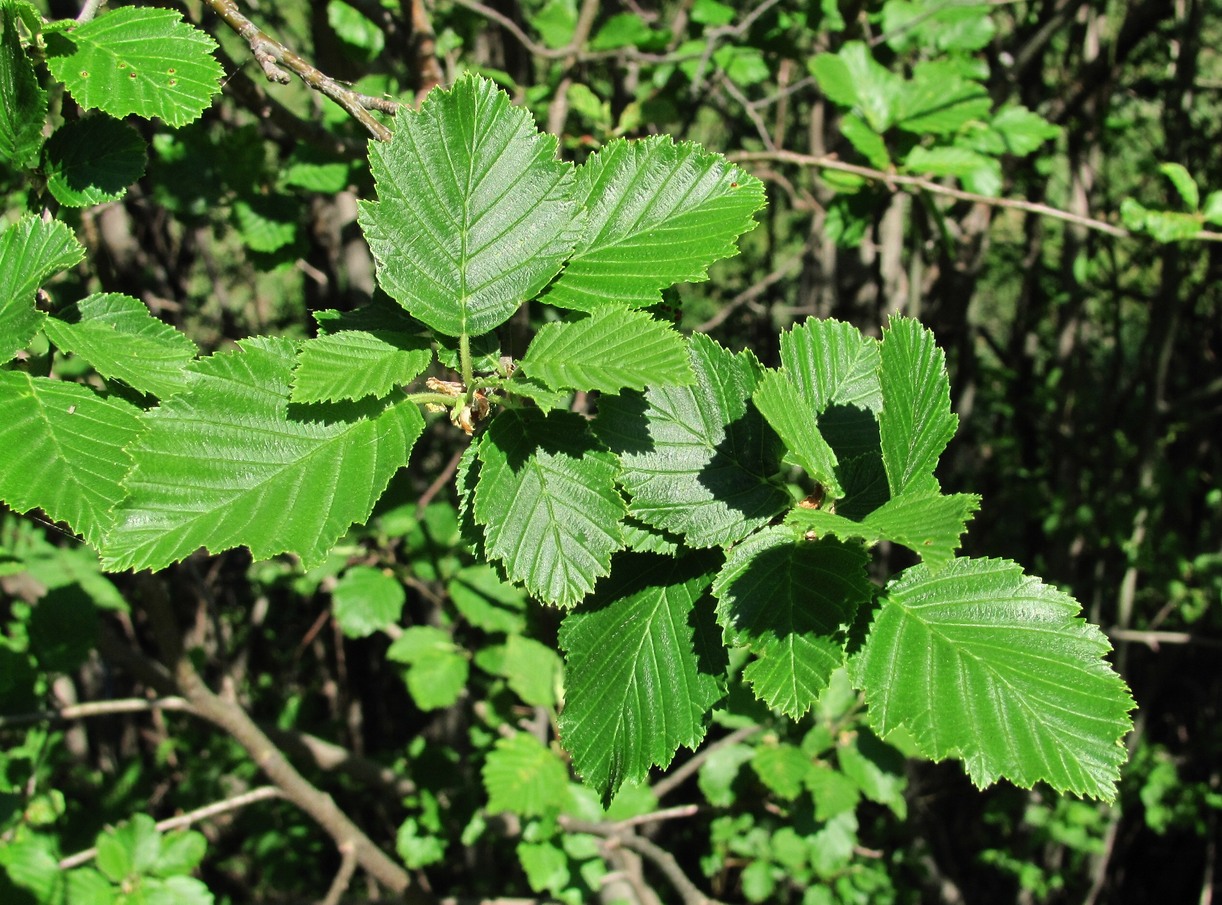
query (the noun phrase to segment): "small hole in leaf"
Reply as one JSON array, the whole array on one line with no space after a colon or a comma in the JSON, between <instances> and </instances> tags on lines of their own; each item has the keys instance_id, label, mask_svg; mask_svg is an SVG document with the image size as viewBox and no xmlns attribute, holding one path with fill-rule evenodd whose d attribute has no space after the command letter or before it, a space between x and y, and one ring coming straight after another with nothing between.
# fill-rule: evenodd
<instances>
[{"instance_id":1,"label":"small hole in leaf","mask_svg":"<svg viewBox=\"0 0 1222 905\"><path fill-rule=\"evenodd\" d=\"M133 79L137 78L137 73L133 71L133 72L129 73L129 78Z\"/></svg>"},{"instance_id":2,"label":"small hole in leaf","mask_svg":"<svg viewBox=\"0 0 1222 905\"><path fill-rule=\"evenodd\" d=\"M168 80L168 84L171 88L177 85L177 80L172 78Z\"/></svg>"},{"instance_id":3,"label":"small hole in leaf","mask_svg":"<svg viewBox=\"0 0 1222 905\"><path fill-rule=\"evenodd\" d=\"M86 78L90 77L90 73L86 70L82 70L81 72L80 70L80 77L85 78Z\"/></svg>"},{"instance_id":4,"label":"small hole in leaf","mask_svg":"<svg viewBox=\"0 0 1222 905\"><path fill-rule=\"evenodd\" d=\"M167 69L167 74L174 74L177 70L173 67L171 67Z\"/></svg>"}]
</instances>

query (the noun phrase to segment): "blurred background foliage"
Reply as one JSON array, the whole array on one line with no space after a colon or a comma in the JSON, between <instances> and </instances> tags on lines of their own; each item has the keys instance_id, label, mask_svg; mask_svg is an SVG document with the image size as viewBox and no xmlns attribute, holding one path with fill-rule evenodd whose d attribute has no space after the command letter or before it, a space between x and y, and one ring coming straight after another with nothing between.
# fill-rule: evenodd
<instances>
[{"instance_id":1,"label":"blurred background foliage","mask_svg":"<svg viewBox=\"0 0 1222 905\"><path fill-rule=\"evenodd\" d=\"M947 351L959 427L943 486L984 494L966 553L1009 557L1073 594L1107 632L1139 706L1119 802L1113 807L1005 787L974 791L956 764L916 764L868 732L848 684L834 684L816 712L796 724L733 696L719 711L711 743L601 813L590 794L568 786L559 805L523 800L550 762L508 739L551 740L562 687L554 613L533 605L463 548L451 481L461 450L445 421L432 425L372 518L311 573L286 559L253 564L240 553L193 558L165 573L183 633L209 683L245 706L291 757L428 890L441 895L557 897L566 901L678 901L652 859L580 827L686 805L681 815L640 829L716 899L758 902L1211 902L1216 891L1222 786L1222 450L1222 247L1208 230L1222 215L1222 34L1222 10L1205 0L878 0L752 3L543 0L251 2L241 6L257 24L322 70L369 95L410 99L471 69L495 79L578 159L615 138L665 133L723 152L766 181L770 203L739 255L672 299L681 324L776 364L776 332L808 316L841 318L875 335L890 314L919 316ZM90 248L90 264L50 290L66 300L97 290L131 293L210 352L249 334L311 335L313 310L353 308L375 300L372 261L355 224L356 198L372 196L361 126L304 84L272 85L207 3L169 3L219 40L225 93L201 120L175 132L138 122L151 147L146 173L121 201L62 213ZM100 575L92 554L47 525L5 514L0 522L0 900L54 902L55 864L137 813L163 818L259 788L262 776L234 740L172 709L55 721L43 710L169 691L138 607L139 577ZM340 861L329 840L289 804L271 795L200 825L209 849L199 875L219 902L295 902L322 898ZM508 790L497 779L498 758L525 758L534 778ZM9 213L36 202L15 174L0 172ZM520 355L532 312L503 333L502 349ZM98 380L62 357L47 365L65 379ZM51 114L69 122L80 114L61 92ZM49 2L48 16L75 17L75 3ZM359 880L346 894L354 902L375 894ZM156 831L129 823L130 841Z\"/></svg>"}]
</instances>

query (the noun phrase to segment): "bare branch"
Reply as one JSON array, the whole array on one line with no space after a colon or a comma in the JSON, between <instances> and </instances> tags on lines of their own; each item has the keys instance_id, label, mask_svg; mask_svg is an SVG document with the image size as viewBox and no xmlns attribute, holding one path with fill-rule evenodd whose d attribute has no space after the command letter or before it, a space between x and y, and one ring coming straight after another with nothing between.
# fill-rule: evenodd
<instances>
[{"instance_id":1,"label":"bare branch","mask_svg":"<svg viewBox=\"0 0 1222 905\"><path fill-rule=\"evenodd\" d=\"M274 786L263 786L199 808L183 814L157 822L155 826L158 831L163 833L185 828L199 822L237 810L259 801L283 797L281 790ZM61 859L58 865L61 870L67 870L89 862L97 855L97 848L90 848Z\"/></svg>"},{"instance_id":2,"label":"bare branch","mask_svg":"<svg viewBox=\"0 0 1222 905\"><path fill-rule=\"evenodd\" d=\"M737 743L760 731L759 726L747 726L738 729L726 736L703 748L677 768L666 775L651 787L655 798L660 799L676 788L698 769L713 752Z\"/></svg>"},{"instance_id":3,"label":"bare branch","mask_svg":"<svg viewBox=\"0 0 1222 905\"><path fill-rule=\"evenodd\" d=\"M235 0L205 0L208 6L218 14L222 20L249 44L253 55L269 80L283 84L291 81L291 75L283 67L287 67L311 88L334 100L367 129L376 140L385 141L391 138L391 131L371 114L370 109L393 114L399 105L396 101L384 98L375 98L355 92L322 72L287 47L264 32L240 11Z\"/></svg>"},{"instance_id":4,"label":"bare branch","mask_svg":"<svg viewBox=\"0 0 1222 905\"><path fill-rule=\"evenodd\" d=\"M998 208L1018 210L1053 219L1057 219L1120 238L1135 238L1140 236L1123 227L1098 219L1079 215L1044 204L1018 199L991 197L940 184L923 177L882 171L873 168L845 162L832 155L816 156L784 150L752 152L738 152L727 154L727 158L736 163L763 161L783 162L802 166L850 173L874 182L881 182L894 191L898 185L929 193ZM1222 232L1202 230L1191 239L1214 242L1222 241Z\"/></svg>"},{"instance_id":5,"label":"bare branch","mask_svg":"<svg viewBox=\"0 0 1222 905\"><path fill-rule=\"evenodd\" d=\"M325 897L321 900L320 905L338 905L349 886L358 864L355 852L351 847L343 847L341 864Z\"/></svg>"},{"instance_id":6,"label":"bare branch","mask_svg":"<svg viewBox=\"0 0 1222 905\"><path fill-rule=\"evenodd\" d=\"M158 699L125 699L82 703L55 709L0 717L0 729L47 722L71 721L116 714L146 712L160 710L185 711L189 712L193 709L186 699L179 697L167 697Z\"/></svg>"}]
</instances>

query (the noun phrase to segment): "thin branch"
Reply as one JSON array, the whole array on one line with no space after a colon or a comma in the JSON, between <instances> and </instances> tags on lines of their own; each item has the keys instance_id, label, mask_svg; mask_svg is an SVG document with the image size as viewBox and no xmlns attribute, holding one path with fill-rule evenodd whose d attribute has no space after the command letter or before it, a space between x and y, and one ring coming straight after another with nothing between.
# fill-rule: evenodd
<instances>
[{"instance_id":1,"label":"thin branch","mask_svg":"<svg viewBox=\"0 0 1222 905\"><path fill-rule=\"evenodd\" d=\"M722 307L709 319L693 328L697 332L709 332L721 324L738 308L759 297L771 286L788 276L802 260L808 250L806 245L801 251L785 260L773 271L738 294Z\"/></svg>"},{"instance_id":2,"label":"thin branch","mask_svg":"<svg viewBox=\"0 0 1222 905\"><path fill-rule=\"evenodd\" d=\"M339 905L343 895L350 885L358 864L355 852L351 847L343 847L342 852L342 858L340 867L336 874L326 895L319 905Z\"/></svg>"},{"instance_id":3,"label":"thin branch","mask_svg":"<svg viewBox=\"0 0 1222 905\"><path fill-rule=\"evenodd\" d=\"M76 19L76 23L83 23L92 20L96 15L105 0L85 0L80 12Z\"/></svg>"},{"instance_id":4,"label":"thin branch","mask_svg":"<svg viewBox=\"0 0 1222 905\"><path fill-rule=\"evenodd\" d=\"M185 828L208 819L243 808L259 801L283 797L281 790L274 786L263 786L158 822L154 825L158 831L163 833ZM67 870L89 862L97 856L97 848L90 848L61 859L58 865L61 870Z\"/></svg>"},{"instance_id":5,"label":"thin branch","mask_svg":"<svg viewBox=\"0 0 1222 905\"><path fill-rule=\"evenodd\" d=\"M125 699L83 703L56 709L0 717L0 729L48 722L71 721L116 714L145 712L161 710L188 711L193 709L186 699L179 697L166 697L158 699Z\"/></svg>"},{"instance_id":6,"label":"thin branch","mask_svg":"<svg viewBox=\"0 0 1222 905\"><path fill-rule=\"evenodd\" d=\"M684 905L722 905L718 901L704 894L687 876L671 853L652 842L632 833L626 833L615 824L586 821L560 816L559 825L568 832L583 833L607 838L611 843L638 853L654 865L665 877L678 894Z\"/></svg>"},{"instance_id":7,"label":"thin branch","mask_svg":"<svg viewBox=\"0 0 1222 905\"><path fill-rule=\"evenodd\" d=\"M676 788L697 770L713 752L737 743L760 731L759 726L745 726L703 748L677 768L664 776L650 788L655 798L660 799Z\"/></svg>"},{"instance_id":8,"label":"thin branch","mask_svg":"<svg viewBox=\"0 0 1222 905\"><path fill-rule=\"evenodd\" d=\"M894 191L897 186L904 186L928 193L999 208L1018 210L1053 219L1057 219L1120 238L1140 237L1127 229L1105 221L1075 214L1044 204L1018 199L991 197L943 185L922 177L889 172L845 162L832 155L815 156L784 150L775 151L737 152L726 155L732 162L743 163L763 161L791 163L795 165L850 173L875 182L881 182ZM1202 230L1190 239L1214 242L1222 241L1222 232Z\"/></svg>"},{"instance_id":9,"label":"thin branch","mask_svg":"<svg viewBox=\"0 0 1222 905\"><path fill-rule=\"evenodd\" d=\"M370 97L354 91L323 73L300 56L264 32L240 11L235 0L205 0L206 4L232 29L249 44L252 54L270 81L287 85L292 76L282 67L287 67L311 88L332 99L363 125L376 140L385 141L390 139L392 132L369 111L374 110L392 114L398 109L399 103L390 99Z\"/></svg>"},{"instance_id":10,"label":"thin branch","mask_svg":"<svg viewBox=\"0 0 1222 905\"><path fill-rule=\"evenodd\" d=\"M198 714L223 730L243 747L255 763L282 792L285 797L312 818L334 841L339 848L351 847L361 867L379 883L411 903L433 903L434 899L413 885L407 872L379 848L338 806L333 799L312 784L291 764L282 751L239 705L220 697L207 687L188 654L181 649L181 637L165 587L155 579L151 578L143 584L145 608L164 657L173 664L174 677L181 693L193 706Z\"/></svg>"},{"instance_id":11,"label":"thin branch","mask_svg":"<svg viewBox=\"0 0 1222 905\"><path fill-rule=\"evenodd\" d=\"M1112 639L1123 642L1144 644L1152 650L1157 651L1162 644L1181 645L1191 645L1214 648L1222 648L1222 639L1202 637L1188 632L1147 631L1113 627L1105 632Z\"/></svg>"},{"instance_id":12,"label":"thin branch","mask_svg":"<svg viewBox=\"0 0 1222 905\"><path fill-rule=\"evenodd\" d=\"M693 816L700 812L700 806L695 804L689 804L667 808L628 818L615 822L613 826L622 830L630 829L641 825L675 819L681 819Z\"/></svg>"}]
</instances>

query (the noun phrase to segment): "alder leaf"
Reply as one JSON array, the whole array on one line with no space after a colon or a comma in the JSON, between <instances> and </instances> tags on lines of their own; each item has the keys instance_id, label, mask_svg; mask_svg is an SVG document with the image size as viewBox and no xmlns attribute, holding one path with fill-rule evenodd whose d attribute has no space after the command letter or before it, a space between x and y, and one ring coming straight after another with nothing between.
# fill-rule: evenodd
<instances>
[{"instance_id":1,"label":"alder leaf","mask_svg":"<svg viewBox=\"0 0 1222 905\"><path fill-rule=\"evenodd\" d=\"M17 371L0 371L0 498L18 513L39 507L53 520L65 522L92 546L99 546L114 518L112 509L125 495L120 483L132 463L124 448L134 440L142 429L137 408L116 398L106 398L81 385L36 377Z\"/></svg>"},{"instance_id":2,"label":"alder leaf","mask_svg":"<svg viewBox=\"0 0 1222 905\"><path fill-rule=\"evenodd\" d=\"M427 711L444 709L452 706L457 701L466 685L469 674L469 662L466 652L461 649L447 632L434 626L416 625L406 629L387 649L386 658L391 661L407 664L405 683L418 708Z\"/></svg>"},{"instance_id":3,"label":"alder leaf","mask_svg":"<svg viewBox=\"0 0 1222 905\"><path fill-rule=\"evenodd\" d=\"M158 117L174 129L196 120L219 91L222 68L212 54L217 46L210 36L183 20L179 11L122 6L68 30L46 33L47 64L53 75L64 83L75 100L86 109L100 109L118 119L133 114L146 118Z\"/></svg>"},{"instance_id":4,"label":"alder leaf","mask_svg":"<svg viewBox=\"0 0 1222 905\"><path fill-rule=\"evenodd\" d=\"M681 535L689 546L703 547L733 544L786 508L791 499L778 478L782 443L749 401L763 370L748 350L734 355L701 333L690 338L690 358L696 381L691 387L651 386L644 395L630 394L603 400L594 429L619 457L623 470L621 482L631 496L631 514L652 527Z\"/></svg>"},{"instance_id":5,"label":"alder leaf","mask_svg":"<svg viewBox=\"0 0 1222 905\"><path fill-rule=\"evenodd\" d=\"M60 204L72 207L84 207L120 198L144 173L146 161L146 145L138 132L129 125L106 116L96 115L60 126L46 143L44 162L48 188Z\"/></svg>"},{"instance_id":6,"label":"alder leaf","mask_svg":"<svg viewBox=\"0 0 1222 905\"><path fill-rule=\"evenodd\" d=\"M616 393L625 388L641 390L648 384L681 385L691 383L692 373L682 336L668 325L654 319L644 312L609 308L575 323L547 323L537 333L519 364L526 374L543 382L553 389L570 389Z\"/></svg>"},{"instance_id":7,"label":"alder leaf","mask_svg":"<svg viewBox=\"0 0 1222 905\"><path fill-rule=\"evenodd\" d=\"M382 399L396 387L407 384L425 370L434 358L431 345L426 339L394 331L342 330L302 342L293 376L291 400L297 402L356 400L371 396Z\"/></svg>"},{"instance_id":8,"label":"alder leaf","mask_svg":"<svg viewBox=\"0 0 1222 905\"><path fill-rule=\"evenodd\" d=\"M557 813L567 805L569 800L569 777L565 764L556 754L528 733L520 732L498 739L485 761L481 773L488 800L486 810L490 815L507 811L525 817L537 817Z\"/></svg>"},{"instance_id":9,"label":"alder leaf","mask_svg":"<svg viewBox=\"0 0 1222 905\"><path fill-rule=\"evenodd\" d=\"M295 343L284 338L258 337L239 342L237 351L215 354L188 367L188 387L141 418L147 431L127 450L136 463L124 483L130 495L118 511L116 523L102 550L109 569L159 569L203 547L215 553L244 544L258 560L288 551L299 555L307 568L320 563L341 535L354 523L365 522L391 476L405 463L424 425L419 409L409 402L294 406L289 405L291 370L295 362Z\"/></svg>"},{"instance_id":10,"label":"alder leaf","mask_svg":"<svg viewBox=\"0 0 1222 905\"><path fill-rule=\"evenodd\" d=\"M473 510L476 522L484 526L486 555L502 562L510 579L523 583L532 594L549 603L570 607L591 591L597 579L609 573L612 554L623 547L621 524L626 508L615 488L616 460L591 434L584 419L574 413L521 410L504 412L494 419L479 445L480 472L475 489Z\"/></svg>"},{"instance_id":11,"label":"alder leaf","mask_svg":"<svg viewBox=\"0 0 1222 905\"><path fill-rule=\"evenodd\" d=\"M906 493L931 494L938 492L938 483L933 474L937 461L956 429L958 419L951 410L949 381L946 371L944 353L936 346L933 334L913 319L893 318L884 330L881 352L881 381L884 404L878 420L883 459L892 498Z\"/></svg>"},{"instance_id":12,"label":"alder leaf","mask_svg":"<svg viewBox=\"0 0 1222 905\"><path fill-rule=\"evenodd\" d=\"M1018 564L1002 560L959 558L934 574L925 564L910 568L890 583L861 650L849 661L853 682L865 692L870 722L882 736L902 727L908 731L921 754L934 760L958 756L975 784L983 787L1003 776L1025 788L1043 780L1057 790L1112 801L1126 751L1121 741L1132 725L1127 713L1135 706L1125 686L1103 657L1111 648L1100 630L1077 617L1081 607L1072 598L1024 573Z\"/></svg>"},{"instance_id":13,"label":"alder leaf","mask_svg":"<svg viewBox=\"0 0 1222 905\"><path fill-rule=\"evenodd\" d=\"M59 350L82 357L107 379L117 379L142 392L165 398L183 389L187 383L186 368L198 352L193 342L184 334L153 316L143 302L119 293L101 293L92 295L57 312L45 322L44 331Z\"/></svg>"},{"instance_id":14,"label":"alder leaf","mask_svg":"<svg viewBox=\"0 0 1222 905\"><path fill-rule=\"evenodd\" d=\"M765 205L762 183L721 156L688 142L675 145L669 136L656 136L636 141L614 140L594 154L577 171L576 198L590 209L584 232L562 274L542 300L559 307L590 311L609 305L645 307L658 303L661 290L678 282L707 280L707 266L715 261L738 253L737 238L755 225L753 214Z\"/></svg>"},{"instance_id":15,"label":"alder leaf","mask_svg":"<svg viewBox=\"0 0 1222 905\"><path fill-rule=\"evenodd\" d=\"M793 458L811 478L823 486L830 498L839 499L845 495L836 475L837 456L819 430L814 410L807 404L784 373L773 372L766 375L757 387L752 398L755 405L784 442Z\"/></svg>"},{"instance_id":16,"label":"alder leaf","mask_svg":"<svg viewBox=\"0 0 1222 905\"><path fill-rule=\"evenodd\" d=\"M40 87L33 63L22 46L16 24L20 15L14 3L0 3L0 156L17 169L33 168L37 163L42 144L47 111L47 93Z\"/></svg>"},{"instance_id":17,"label":"alder leaf","mask_svg":"<svg viewBox=\"0 0 1222 905\"><path fill-rule=\"evenodd\" d=\"M605 807L623 783L644 780L651 766L668 767L679 745L694 749L704 737L709 710L723 697L724 650L718 640L711 604L705 593L717 564L717 556L705 552L676 560L651 554L629 554L617 559L615 573L589 603L566 615L558 638L566 658L565 706L560 718L560 735L578 773L600 793Z\"/></svg>"},{"instance_id":18,"label":"alder leaf","mask_svg":"<svg viewBox=\"0 0 1222 905\"><path fill-rule=\"evenodd\" d=\"M867 554L859 544L847 544L828 537L815 541L795 540L793 532L776 526L757 533L732 550L713 587L719 601L717 611L727 642L747 647L758 657L745 668L743 676L752 686L758 698L775 710L796 720L806 713L826 686L833 670L843 664L845 629L852 621L859 606L869 601L874 588L866 576Z\"/></svg>"},{"instance_id":19,"label":"alder leaf","mask_svg":"<svg viewBox=\"0 0 1222 905\"><path fill-rule=\"evenodd\" d=\"M512 106L507 95L486 79L468 75L448 91L433 90L418 111L402 108L391 141L370 143L370 164L380 200L360 202L358 219L375 258L380 286L411 314L439 332L452 336L485 334L509 318L524 300L534 297L560 269L580 235L585 213L573 196L573 166L556 160L557 138L539 133L528 111Z\"/></svg>"},{"instance_id":20,"label":"alder leaf","mask_svg":"<svg viewBox=\"0 0 1222 905\"><path fill-rule=\"evenodd\" d=\"M35 307L35 295L40 286L51 276L77 263L84 257L85 251L68 227L60 221L25 217L0 233L0 363L7 362L28 345L44 322L46 315Z\"/></svg>"}]
</instances>

